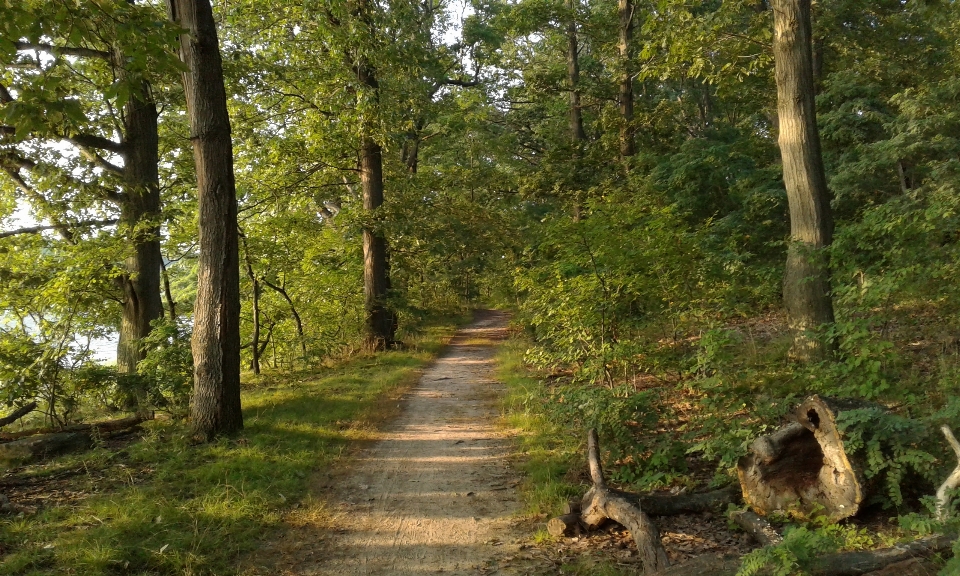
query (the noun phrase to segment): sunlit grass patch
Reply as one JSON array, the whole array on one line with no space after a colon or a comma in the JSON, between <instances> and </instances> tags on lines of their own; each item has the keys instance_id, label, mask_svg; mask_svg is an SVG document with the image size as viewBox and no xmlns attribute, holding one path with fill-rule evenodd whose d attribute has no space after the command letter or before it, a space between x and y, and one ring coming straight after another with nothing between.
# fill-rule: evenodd
<instances>
[{"instance_id":1,"label":"sunlit grass patch","mask_svg":"<svg viewBox=\"0 0 960 576\"><path fill-rule=\"evenodd\" d=\"M543 411L541 403L545 395L542 382L533 376L523 362L525 343L518 340L507 340L499 349L496 357L498 378L505 386L507 391L502 404L502 420L504 425L522 432L517 435L520 450L523 455L519 465L525 476L521 489L526 514L533 516L544 516L562 512L563 505L572 498L578 497L582 491L581 487L569 479L568 472L580 456L581 440L561 426L547 418Z\"/></svg>"},{"instance_id":2,"label":"sunlit grass patch","mask_svg":"<svg viewBox=\"0 0 960 576\"><path fill-rule=\"evenodd\" d=\"M243 557L276 531L289 515L317 514L324 506L308 491L309 477L317 470L333 465L351 440L369 438L376 425L396 410L396 398L416 381L421 369L437 354L454 330L452 322L424 329L404 350L357 357L317 371L270 375L244 384L243 396L245 428L239 436L192 447L186 426L169 420L148 422L145 436L116 453L102 448L56 461L55 468L85 467L86 473L76 477L76 489L85 494L67 500L67 505L43 508L26 516L0 518L0 576L78 575L89 576L157 574L199 575L236 573Z\"/></svg>"}]
</instances>

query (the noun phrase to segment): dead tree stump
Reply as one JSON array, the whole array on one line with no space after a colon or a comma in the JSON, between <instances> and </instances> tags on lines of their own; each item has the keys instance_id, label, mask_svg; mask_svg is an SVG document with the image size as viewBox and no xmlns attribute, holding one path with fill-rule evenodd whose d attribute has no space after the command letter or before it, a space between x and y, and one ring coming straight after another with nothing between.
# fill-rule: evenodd
<instances>
[{"instance_id":1,"label":"dead tree stump","mask_svg":"<svg viewBox=\"0 0 960 576\"><path fill-rule=\"evenodd\" d=\"M795 413L796 420L772 434L758 438L751 446L749 454L740 459L737 469L744 499L751 508L762 515L778 511L806 514L815 513L825 515L833 520L839 520L856 514L865 496L864 478L861 463L851 460L844 450L843 440L836 424L837 417L842 411L873 406L862 401L832 399L814 395L800 404Z\"/></svg>"}]
</instances>

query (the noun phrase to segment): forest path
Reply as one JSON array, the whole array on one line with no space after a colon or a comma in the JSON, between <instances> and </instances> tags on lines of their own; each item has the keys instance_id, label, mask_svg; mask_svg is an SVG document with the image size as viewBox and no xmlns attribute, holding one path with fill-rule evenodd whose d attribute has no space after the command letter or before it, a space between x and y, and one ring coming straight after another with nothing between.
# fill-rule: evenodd
<instances>
[{"instance_id":1,"label":"forest path","mask_svg":"<svg viewBox=\"0 0 960 576\"><path fill-rule=\"evenodd\" d=\"M491 311L480 313L472 324L460 330L440 358L423 374L418 385L407 394L400 416L380 434L377 443L359 453L348 476L335 482L328 500L337 532L323 534L322 543L308 544L292 565L284 566L284 574L329 575L513 574L519 567L511 560L518 550L515 513L519 510L516 475L507 464L512 442L496 425L497 414L496 399L503 389L492 377L495 344L506 337L507 316L503 313Z\"/></svg>"}]
</instances>

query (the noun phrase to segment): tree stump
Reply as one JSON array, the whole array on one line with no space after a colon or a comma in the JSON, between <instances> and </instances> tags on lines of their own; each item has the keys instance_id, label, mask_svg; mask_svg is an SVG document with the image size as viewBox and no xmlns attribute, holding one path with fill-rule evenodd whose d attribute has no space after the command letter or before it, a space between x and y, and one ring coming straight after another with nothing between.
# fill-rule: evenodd
<instances>
[{"instance_id":1,"label":"tree stump","mask_svg":"<svg viewBox=\"0 0 960 576\"><path fill-rule=\"evenodd\" d=\"M800 404L795 413L796 420L770 435L758 438L751 446L749 454L740 459L737 469L744 499L751 508L762 515L778 511L808 515L816 513L836 521L856 514L865 496L864 479L860 462L852 462L844 450L842 438L836 424L837 417L842 411L873 406L862 401L833 399L814 395Z\"/></svg>"}]
</instances>

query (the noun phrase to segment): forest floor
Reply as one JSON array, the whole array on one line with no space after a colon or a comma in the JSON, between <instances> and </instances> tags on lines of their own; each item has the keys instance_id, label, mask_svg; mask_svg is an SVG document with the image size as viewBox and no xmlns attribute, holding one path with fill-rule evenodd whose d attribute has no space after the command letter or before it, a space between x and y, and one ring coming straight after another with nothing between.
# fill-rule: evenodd
<instances>
[{"instance_id":1,"label":"forest floor","mask_svg":"<svg viewBox=\"0 0 960 576\"><path fill-rule=\"evenodd\" d=\"M289 529L258 554L258 563L271 563L273 572L286 575L433 574L530 574L535 570L528 540L534 530L519 527L518 475L510 466L513 444L507 432L498 426L498 399L504 388L492 378L495 345L506 336L507 317L500 312L481 312L472 324L460 330L440 358L425 371L418 384L405 396L401 414L378 434L375 443L356 454L347 470L322 471L316 478L313 489L318 504L288 518Z\"/></svg>"}]
</instances>

